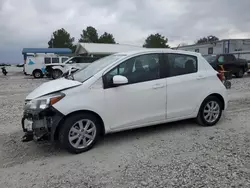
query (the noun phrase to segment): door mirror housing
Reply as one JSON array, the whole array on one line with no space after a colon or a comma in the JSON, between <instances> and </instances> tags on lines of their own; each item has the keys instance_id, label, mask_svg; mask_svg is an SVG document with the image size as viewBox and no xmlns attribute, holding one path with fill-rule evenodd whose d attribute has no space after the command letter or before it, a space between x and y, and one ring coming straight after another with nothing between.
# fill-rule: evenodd
<instances>
[{"instance_id":1,"label":"door mirror housing","mask_svg":"<svg viewBox=\"0 0 250 188\"><path fill-rule=\"evenodd\" d=\"M123 85L128 83L128 79L124 76L120 75L115 75L113 78L113 84L119 86L119 85Z\"/></svg>"},{"instance_id":2,"label":"door mirror housing","mask_svg":"<svg viewBox=\"0 0 250 188\"><path fill-rule=\"evenodd\" d=\"M71 64L74 62L71 60L66 63Z\"/></svg>"}]
</instances>

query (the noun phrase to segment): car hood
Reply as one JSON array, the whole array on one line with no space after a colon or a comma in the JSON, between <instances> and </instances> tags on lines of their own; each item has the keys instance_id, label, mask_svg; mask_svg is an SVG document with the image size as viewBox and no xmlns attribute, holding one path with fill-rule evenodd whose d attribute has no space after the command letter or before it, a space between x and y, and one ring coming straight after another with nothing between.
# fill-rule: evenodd
<instances>
[{"instance_id":1,"label":"car hood","mask_svg":"<svg viewBox=\"0 0 250 188\"><path fill-rule=\"evenodd\" d=\"M73 87L75 87L81 85L82 83L77 81L65 79L66 78L61 78L51 81L47 82L41 85L30 93L26 98L26 100L31 100L45 95L49 94L66 89Z\"/></svg>"}]
</instances>

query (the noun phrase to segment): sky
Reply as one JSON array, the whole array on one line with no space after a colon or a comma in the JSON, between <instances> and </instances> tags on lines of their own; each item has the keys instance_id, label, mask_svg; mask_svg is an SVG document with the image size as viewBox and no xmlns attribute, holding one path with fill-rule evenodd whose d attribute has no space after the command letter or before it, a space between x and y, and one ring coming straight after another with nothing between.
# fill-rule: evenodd
<instances>
[{"instance_id":1,"label":"sky","mask_svg":"<svg viewBox=\"0 0 250 188\"><path fill-rule=\"evenodd\" d=\"M21 50L26 47L48 47L48 42L53 32L58 29L64 28L78 41L82 30L89 26L95 27L100 35L105 31L113 34L117 43L126 44L142 45L148 35L152 34L159 33L165 36L169 39L169 46L174 47L181 43L192 44L199 38L210 35L215 35L221 39L234 38L250 38L250 16L249 12L250 4L250 0L152 0L0 0L0 62L13 63L23 63Z\"/></svg>"}]
</instances>

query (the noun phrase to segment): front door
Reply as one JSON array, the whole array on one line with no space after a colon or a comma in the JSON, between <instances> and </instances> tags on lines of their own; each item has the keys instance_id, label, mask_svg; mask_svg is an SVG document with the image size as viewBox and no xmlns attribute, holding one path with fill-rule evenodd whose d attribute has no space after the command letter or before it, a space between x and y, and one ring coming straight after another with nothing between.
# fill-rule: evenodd
<instances>
[{"instance_id":1,"label":"front door","mask_svg":"<svg viewBox=\"0 0 250 188\"><path fill-rule=\"evenodd\" d=\"M140 55L129 59L121 63L121 64L114 68L104 75L104 94L107 113L109 117L108 119L108 123L111 129L115 129L117 130L146 125L156 122L160 122L165 120L166 110L166 80L160 70L161 65L162 63L161 54L152 54ZM128 84L116 87L112 86L112 79L114 75L122 75L128 78L129 83Z\"/></svg>"}]
</instances>

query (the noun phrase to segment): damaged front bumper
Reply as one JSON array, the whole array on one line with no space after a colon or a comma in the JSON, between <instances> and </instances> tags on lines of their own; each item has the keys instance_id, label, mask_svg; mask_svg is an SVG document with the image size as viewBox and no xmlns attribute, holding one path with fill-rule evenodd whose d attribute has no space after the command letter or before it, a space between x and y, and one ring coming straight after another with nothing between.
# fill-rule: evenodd
<instances>
[{"instance_id":1,"label":"damaged front bumper","mask_svg":"<svg viewBox=\"0 0 250 188\"><path fill-rule=\"evenodd\" d=\"M34 141L45 140L49 140L53 142L54 140L55 133L60 121L61 121L64 116L64 115L57 110L51 106L51 107L48 108L43 110L39 109L33 110L35 109L29 109L25 108L22 120L22 126L23 132L31 138L30 140L36 140Z\"/></svg>"}]
</instances>

